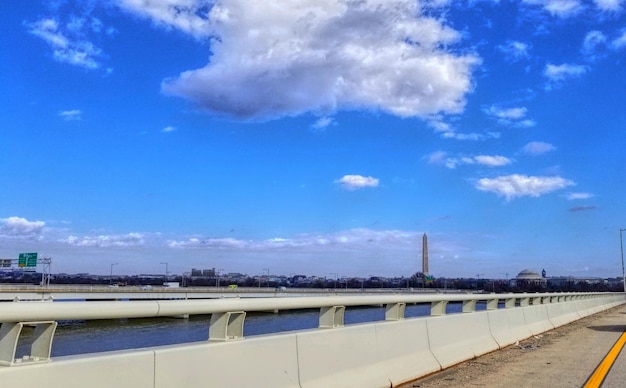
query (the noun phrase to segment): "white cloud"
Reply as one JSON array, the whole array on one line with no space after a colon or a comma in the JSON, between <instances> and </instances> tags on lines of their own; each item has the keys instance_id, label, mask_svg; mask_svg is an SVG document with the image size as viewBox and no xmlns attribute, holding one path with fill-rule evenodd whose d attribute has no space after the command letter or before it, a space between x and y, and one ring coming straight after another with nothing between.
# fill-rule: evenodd
<instances>
[{"instance_id":1,"label":"white cloud","mask_svg":"<svg viewBox=\"0 0 626 388\"><path fill-rule=\"evenodd\" d=\"M623 49L626 45L626 30L624 30L618 38L614 39L611 43L611 47L616 50Z\"/></svg>"},{"instance_id":2,"label":"white cloud","mask_svg":"<svg viewBox=\"0 0 626 388\"><path fill-rule=\"evenodd\" d=\"M491 106L484 110L486 114L496 119L499 124L504 126L524 128L536 126L535 120L526 119L527 108L525 107L501 108L497 106Z\"/></svg>"},{"instance_id":3,"label":"white cloud","mask_svg":"<svg viewBox=\"0 0 626 388\"><path fill-rule=\"evenodd\" d=\"M542 142L538 141L528 142L522 149L522 152L527 154L534 155L540 155L545 153L556 149L556 147L549 143Z\"/></svg>"},{"instance_id":4,"label":"white cloud","mask_svg":"<svg viewBox=\"0 0 626 388\"><path fill-rule=\"evenodd\" d=\"M264 240L240 240L232 238L202 238L194 237L183 240L171 240L167 242L167 247L182 249L213 249L231 251L273 251L289 249L306 250L341 248L351 249L358 246L365 250L373 245L384 246L391 244L399 244L413 247L422 236L417 232L411 232L395 230L386 230L380 231L362 228L358 228L327 234L301 234L291 238L278 237Z\"/></svg>"},{"instance_id":5,"label":"white cloud","mask_svg":"<svg viewBox=\"0 0 626 388\"><path fill-rule=\"evenodd\" d=\"M5 237L37 237L42 233L45 226L45 221L30 221L24 218L14 216L9 218L0 219L0 236Z\"/></svg>"},{"instance_id":6,"label":"white cloud","mask_svg":"<svg viewBox=\"0 0 626 388\"><path fill-rule=\"evenodd\" d=\"M622 6L623 0L594 0L596 7L603 11L608 12L618 12L622 10Z\"/></svg>"},{"instance_id":7,"label":"white cloud","mask_svg":"<svg viewBox=\"0 0 626 388\"><path fill-rule=\"evenodd\" d=\"M501 176L494 178L483 178L478 180L475 185L478 190L491 192L495 193L499 196L503 196L507 201L515 198L527 196L534 197L538 197L556 190L562 189L575 184L573 182L558 176L530 176L514 174L513 175Z\"/></svg>"},{"instance_id":8,"label":"white cloud","mask_svg":"<svg viewBox=\"0 0 626 388\"><path fill-rule=\"evenodd\" d=\"M507 59L512 62L517 62L524 59L528 59L530 56L529 52L531 47L529 44L522 42L509 40L503 45L498 45L497 49L504 53Z\"/></svg>"},{"instance_id":9,"label":"white cloud","mask_svg":"<svg viewBox=\"0 0 626 388\"><path fill-rule=\"evenodd\" d=\"M72 246L83 247L126 247L142 245L144 244L144 236L139 233L129 233L124 235L110 235L88 236L79 237L72 235L60 241Z\"/></svg>"},{"instance_id":10,"label":"white cloud","mask_svg":"<svg viewBox=\"0 0 626 388\"><path fill-rule=\"evenodd\" d=\"M605 44L607 38L602 32L595 30L588 32L585 36L581 50L583 54L588 55L588 56L592 55L596 52L598 47Z\"/></svg>"},{"instance_id":11,"label":"white cloud","mask_svg":"<svg viewBox=\"0 0 626 388\"><path fill-rule=\"evenodd\" d=\"M359 175L346 175L341 178L334 181L335 183L340 185L344 189L350 191L356 190L369 187L377 187L379 183L379 179L369 176L367 177Z\"/></svg>"},{"instance_id":12,"label":"white cloud","mask_svg":"<svg viewBox=\"0 0 626 388\"><path fill-rule=\"evenodd\" d=\"M551 81L555 82L562 81L569 78L573 78L582 76L587 70L586 66L567 64L555 65L551 64L547 64L544 70L544 75Z\"/></svg>"},{"instance_id":13,"label":"white cloud","mask_svg":"<svg viewBox=\"0 0 626 388\"><path fill-rule=\"evenodd\" d=\"M472 90L471 73L480 60L475 54L455 54L448 48L460 40L460 34L435 18L421 15L418 3L412 0L379 1L303 0L288 2L249 2L242 0L225 0L210 7L204 1L167 2L136 0L121 0L120 5L124 8L195 36L213 36L211 61L203 68L183 72L177 78L165 80L162 84L163 93L184 97L211 111L241 119L268 119L311 111L329 113L339 109L373 109L404 117L423 117L439 113L459 113L464 109L465 95Z\"/></svg>"},{"instance_id":14,"label":"white cloud","mask_svg":"<svg viewBox=\"0 0 626 388\"><path fill-rule=\"evenodd\" d=\"M324 129L329 126L331 125L335 125L336 124L335 120L331 117L329 117L325 116L318 119L312 126L313 129L319 130Z\"/></svg>"},{"instance_id":15,"label":"white cloud","mask_svg":"<svg viewBox=\"0 0 626 388\"><path fill-rule=\"evenodd\" d=\"M166 28L174 28L191 35L198 39L211 37L215 34L210 18L223 19L227 20L230 17L228 9L223 10L220 3L215 4L215 1L199 0L117 0L118 6L127 11L140 16L148 18L157 24Z\"/></svg>"},{"instance_id":16,"label":"white cloud","mask_svg":"<svg viewBox=\"0 0 626 388\"><path fill-rule=\"evenodd\" d=\"M506 157L498 155L487 155L452 157L448 157L447 153L443 151L438 151L431 154L427 157L429 164L442 165L450 169L453 169L461 165L480 165L490 167L501 167L512 163L513 161Z\"/></svg>"},{"instance_id":17,"label":"white cloud","mask_svg":"<svg viewBox=\"0 0 626 388\"><path fill-rule=\"evenodd\" d=\"M176 130L176 128L172 126L168 126L164 127L161 131L161 132L166 133L172 132Z\"/></svg>"},{"instance_id":18,"label":"white cloud","mask_svg":"<svg viewBox=\"0 0 626 388\"><path fill-rule=\"evenodd\" d=\"M562 18L567 18L576 15L584 9L583 5L577 0L524 0L524 3L541 6L545 10L554 16Z\"/></svg>"},{"instance_id":19,"label":"white cloud","mask_svg":"<svg viewBox=\"0 0 626 388\"><path fill-rule=\"evenodd\" d=\"M25 25L29 28L30 33L43 39L53 50L52 55L57 61L92 70L101 67L98 59L102 54L101 49L95 46L91 41L86 38L87 29L93 32L100 32L97 28L97 23L87 23L87 19L72 17L69 23L64 25L53 18L45 18L33 23Z\"/></svg>"},{"instance_id":20,"label":"white cloud","mask_svg":"<svg viewBox=\"0 0 626 388\"><path fill-rule=\"evenodd\" d=\"M81 110L79 110L73 109L75 110L71 110L63 111L59 112L59 116L61 116L64 120L68 121L81 120L81 116L82 114Z\"/></svg>"},{"instance_id":21,"label":"white cloud","mask_svg":"<svg viewBox=\"0 0 626 388\"><path fill-rule=\"evenodd\" d=\"M511 163L511 159L503 156L495 155L480 155L473 157L474 161L478 164L487 166L492 167L498 167L507 165Z\"/></svg>"},{"instance_id":22,"label":"white cloud","mask_svg":"<svg viewBox=\"0 0 626 388\"><path fill-rule=\"evenodd\" d=\"M566 197L569 200L575 200L588 199L593 197L594 195L590 193L582 192L573 192L567 194Z\"/></svg>"}]
</instances>

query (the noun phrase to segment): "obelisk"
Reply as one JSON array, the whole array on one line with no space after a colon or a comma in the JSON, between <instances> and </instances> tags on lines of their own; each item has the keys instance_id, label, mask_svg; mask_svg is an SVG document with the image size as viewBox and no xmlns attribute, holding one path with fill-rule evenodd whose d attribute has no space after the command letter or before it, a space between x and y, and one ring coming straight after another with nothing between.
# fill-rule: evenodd
<instances>
[{"instance_id":1,"label":"obelisk","mask_svg":"<svg viewBox=\"0 0 626 388\"><path fill-rule=\"evenodd\" d=\"M428 258L428 244L427 237L426 233L423 234L422 249L422 272L424 275L428 275L429 273Z\"/></svg>"}]
</instances>

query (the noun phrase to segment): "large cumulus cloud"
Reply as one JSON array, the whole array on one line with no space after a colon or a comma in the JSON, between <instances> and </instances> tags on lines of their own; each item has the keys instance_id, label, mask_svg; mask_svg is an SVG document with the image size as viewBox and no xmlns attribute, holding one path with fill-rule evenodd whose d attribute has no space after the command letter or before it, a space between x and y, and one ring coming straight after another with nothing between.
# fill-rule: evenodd
<instances>
[{"instance_id":1,"label":"large cumulus cloud","mask_svg":"<svg viewBox=\"0 0 626 388\"><path fill-rule=\"evenodd\" d=\"M450 48L460 40L460 34L445 25L442 21L423 14L417 1L409 0L297 0L286 2L251 2L240 0L222 0L214 3L206 12L198 13L199 5L176 8L177 21L185 17L185 10L190 10L188 17L196 21L188 31L179 24L169 24L196 37L202 37L197 28L203 27L212 38L210 62L204 67L183 72L176 77L164 80L161 87L164 93L185 98L210 111L239 119L265 120L283 116L292 116L311 111L325 114L340 109L372 109L403 117L423 117L440 113L457 113L463 110L466 94L472 89L471 72L480 59L473 54L457 54ZM155 18L165 15L157 21L167 24L172 12L170 8L161 13L154 10L145 16ZM198 23L198 17L206 18L206 23ZM141 12L141 7L134 7L133 12Z\"/></svg>"}]
</instances>

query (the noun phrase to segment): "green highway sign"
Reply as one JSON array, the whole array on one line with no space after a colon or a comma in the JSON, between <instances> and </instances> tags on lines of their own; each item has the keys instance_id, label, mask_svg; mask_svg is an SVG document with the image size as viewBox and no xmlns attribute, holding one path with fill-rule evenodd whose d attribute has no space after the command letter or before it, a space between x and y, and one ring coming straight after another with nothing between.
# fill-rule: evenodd
<instances>
[{"instance_id":1,"label":"green highway sign","mask_svg":"<svg viewBox=\"0 0 626 388\"><path fill-rule=\"evenodd\" d=\"M37 265L37 253L20 253L18 257L18 267L36 267Z\"/></svg>"}]
</instances>

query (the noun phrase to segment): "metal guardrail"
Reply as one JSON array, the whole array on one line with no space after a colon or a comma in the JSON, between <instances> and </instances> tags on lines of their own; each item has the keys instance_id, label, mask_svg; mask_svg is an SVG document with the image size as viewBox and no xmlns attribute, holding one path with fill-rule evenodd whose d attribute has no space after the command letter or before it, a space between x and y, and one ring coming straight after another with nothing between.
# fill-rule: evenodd
<instances>
[{"instance_id":1,"label":"metal guardrail","mask_svg":"<svg viewBox=\"0 0 626 388\"><path fill-rule=\"evenodd\" d=\"M319 328L334 328L344 326L345 307L381 305L386 307L385 320L404 320L405 305L410 304L431 304L430 315L446 315L446 304L453 302L461 302L463 314L476 311L477 302L485 302L486 310L497 310L502 300L504 308L511 308L604 297L624 294L612 293L538 293L534 294L424 294L359 295L270 298L234 298L191 300L111 301L87 302L20 301L0 303L0 365L22 365L35 362L49 362L51 348L57 321L66 320L82 320L161 317L188 315L211 314L209 330L209 341L228 341L242 338L246 312L303 309L320 309ZM15 350L23 326L36 326L31 356L15 361Z\"/></svg>"}]
</instances>

